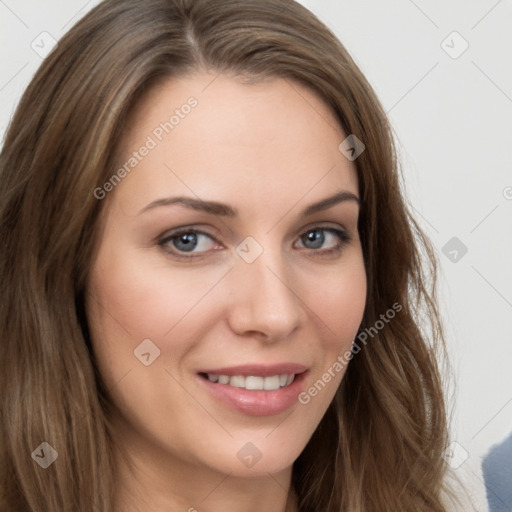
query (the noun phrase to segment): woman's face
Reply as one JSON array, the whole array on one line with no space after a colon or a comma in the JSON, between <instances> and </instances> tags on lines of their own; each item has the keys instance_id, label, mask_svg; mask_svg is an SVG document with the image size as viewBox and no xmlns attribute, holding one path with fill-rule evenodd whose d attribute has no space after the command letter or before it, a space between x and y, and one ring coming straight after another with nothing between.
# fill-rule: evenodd
<instances>
[{"instance_id":1,"label":"woman's face","mask_svg":"<svg viewBox=\"0 0 512 512\"><path fill-rule=\"evenodd\" d=\"M239 476L274 474L289 468L305 446L331 402L345 370L344 355L350 348L362 319L366 295L366 279L358 230L358 182L354 165L337 148L346 137L327 106L304 86L281 79L249 85L223 75L198 74L161 84L144 97L129 120L113 179L102 188L108 201L100 243L89 280L87 308L94 352L106 388L117 408L114 419L119 428L118 443L141 459L152 453L173 467L203 468Z\"/></svg>"}]
</instances>

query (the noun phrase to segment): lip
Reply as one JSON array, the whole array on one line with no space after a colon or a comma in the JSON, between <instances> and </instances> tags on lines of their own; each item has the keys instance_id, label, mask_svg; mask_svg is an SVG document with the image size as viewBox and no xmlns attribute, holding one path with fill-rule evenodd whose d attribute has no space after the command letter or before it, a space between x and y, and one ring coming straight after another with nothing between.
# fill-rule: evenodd
<instances>
[{"instance_id":1,"label":"lip","mask_svg":"<svg viewBox=\"0 0 512 512\"><path fill-rule=\"evenodd\" d=\"M197 378L211 395L223 404L241 413L254 416L268 416L282 413L297 403L298 396L302 390L308 369L305 365L291 363L272 365L244 365L204 370L200 370L197 374ZM257 390L249 390L212 382L200 374L212 374L234 376L238 375L245 376L255 375L264 377L282 374L295 374L295 380L288 386L273 391Z\"/></svg>"}]
</instances>

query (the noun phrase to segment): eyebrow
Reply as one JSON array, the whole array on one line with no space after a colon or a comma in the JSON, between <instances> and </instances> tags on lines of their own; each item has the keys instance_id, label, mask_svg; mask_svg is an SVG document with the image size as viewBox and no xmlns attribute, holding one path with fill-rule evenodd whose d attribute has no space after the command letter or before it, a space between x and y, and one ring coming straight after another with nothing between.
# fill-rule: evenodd
<instances>
[{"instance_id":1,"label":"eyebrow","mask_svg":"<svg viewBox=\"0 0 512 512\"><path fill-rule=\"evenodd\" d=\"M214 215L228 217L235 217L238 213L237 209L226 204L214 201L209 201L182 196L155 200L144 207L139 212L139 214L158 207L167 206L177 204L194 210L203 212ZM328 197L305 208L301 213L302 216L307 216L330 208L335 205L345 201L353 201L360 205L360 200L354 193L347 191L340 191L332 196Z\"/></svg>"}]
</instances>

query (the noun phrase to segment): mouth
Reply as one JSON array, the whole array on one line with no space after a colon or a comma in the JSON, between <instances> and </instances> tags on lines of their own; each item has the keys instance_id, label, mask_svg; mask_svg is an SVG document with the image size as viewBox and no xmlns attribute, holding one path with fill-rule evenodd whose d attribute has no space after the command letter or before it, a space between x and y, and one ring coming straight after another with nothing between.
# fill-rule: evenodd
<instances>
[{"instance_id":1,"label":"mouth","mask_svg":"<svg viewBox=\"0 0 512 512\"><path fill-rule=\"evenodd\" d=\"M200 380L210 394L221 404L242 413L257 416L266 416L280 413L288 409L296 403L308 370L307 366L296 364L281 364L268 366L260 365L251 365L203 370L197 373Z\"/></svg>"}]
</instances>

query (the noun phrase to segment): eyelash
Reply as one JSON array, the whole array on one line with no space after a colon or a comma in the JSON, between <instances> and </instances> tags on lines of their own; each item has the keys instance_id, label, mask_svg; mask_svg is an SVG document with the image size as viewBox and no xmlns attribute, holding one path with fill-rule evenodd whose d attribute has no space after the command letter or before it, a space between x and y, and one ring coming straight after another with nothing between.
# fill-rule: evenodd
<instances>
[{"instance_id":1,"label":"eyelash","mask_svg":"<svg viewBox=\"0 0 512 512\"><path fill-rule=\"evenodd\" d=\"M181 229L162 238L158 243L161 248L169 254L179 259L186 260L190 260L203 257L207 253L212 251L204 251L197 253L187 253L183 251L179 252L176 248L172 249L167 244L180 237L187 234L203 235L218 243L214 237L208 233L194 228ZM319 226L315 226L302 232L298 238L300 239L305 235L314 231L320 231L331 234L337 237L339 241L335 247L324 249L309 249L306 247L299 248L310 252L317 256L329 256L341 252L344 248L352 239L350 235L344 230L330 227Z\"/></svg>"}]
</instances>

